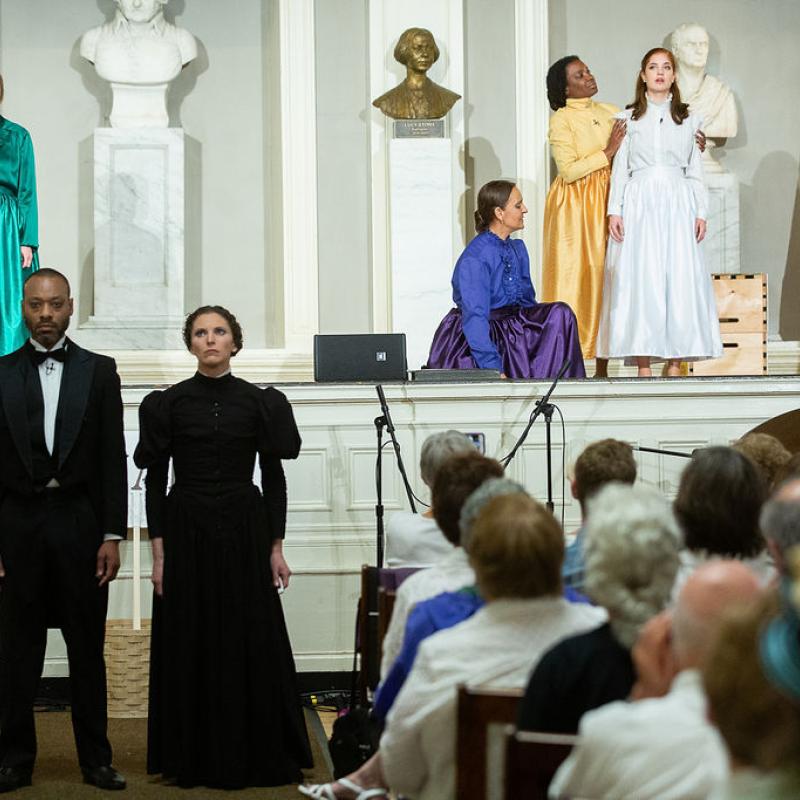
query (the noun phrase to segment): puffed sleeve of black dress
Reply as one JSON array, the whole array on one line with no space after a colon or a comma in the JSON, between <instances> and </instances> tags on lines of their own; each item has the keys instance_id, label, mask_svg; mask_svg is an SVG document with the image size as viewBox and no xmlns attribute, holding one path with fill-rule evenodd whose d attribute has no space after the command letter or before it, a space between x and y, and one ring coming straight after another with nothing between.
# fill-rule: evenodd
<instances>
[{"instance_id":1,"label":"puffed sleeve of black dress","mask_svg":"<svg viewBox=\"0 0 800 800\"><path fill-rule=\"evenodd\" d=\"M146 493L145 500L149 539L161 538L164 534L167 482L171 448L171 432L169 407L166 393L162 391L154 391L147 395L142 402L139 409L139 441L134 453L134 462L141 469L146 469L145 484Z\"/></svg>"},{"instance_id":2,"label":"puffed sleeve of black dress","mask_svg":"<svg viewBox=\"0 0 800 800\"><path fill-rule=\"evenodd\" d=\"M295 459L299 454L301 443L291 406L284 394L270 386L262 391L260 400L261 422L258 442L262 489L270 540L283 539L285 535L287 505L286 481L280 459Z\"/></svg>"}]
</instances>

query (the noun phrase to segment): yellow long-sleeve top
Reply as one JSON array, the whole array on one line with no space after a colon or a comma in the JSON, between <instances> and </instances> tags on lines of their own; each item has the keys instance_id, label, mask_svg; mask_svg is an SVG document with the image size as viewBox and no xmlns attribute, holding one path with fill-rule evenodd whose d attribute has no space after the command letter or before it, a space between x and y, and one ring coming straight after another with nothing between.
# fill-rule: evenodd
<instances>
[{"instance_id":1,"label":"yellow long-sleeve top","mask_svg":"<svg viewBox=\"0 0 800 800\"><path fill-rule=\"evenodd\" d=\"M579 99L567 99L565 107L557 110L550 118L548 137L552 155L556 163L559 175L568 184L610 164L603 151L607 144L614 121L614 115L619 112L619 108L611 104L594 102L590 97Z\"/></svg>"}]
</instances>

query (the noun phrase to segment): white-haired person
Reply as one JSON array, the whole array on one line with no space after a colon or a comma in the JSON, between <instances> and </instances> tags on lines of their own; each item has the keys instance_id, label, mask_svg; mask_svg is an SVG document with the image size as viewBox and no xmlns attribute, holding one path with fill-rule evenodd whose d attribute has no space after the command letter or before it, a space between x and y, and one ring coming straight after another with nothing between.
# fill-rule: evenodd
<instances>
[{"instance_id":1,"label":"white-haired person","mask_svg":"<svg viewBox=\"0 0 800 800\"><path fill-rule=\"evenodd\" d=\"M389 517L386 527L386 565L391 568L414 567L428 567L451 553L455 545L443 534L436 522L432 505L425 511L418 514L407 511L396 512ZM420 453L420 476L427 487L431 489L441 466L452 456L469 452L475 449L471 441L462 433L453 429L429 435L423 442Z\"/></svg>"},{"instance_id":2,"label":"white-haired person","mask_svg":"<svg viewBox=\"0 0 800 800\"><path fill-rule=\"evenodd\" d=\"M565 639L545 654L532 674L518 714L519 729L575 734L583 713L612 701L627 698L635 681L631 650L644 623L664 609L670 599L673 584L679 565L680 531L667 500L651 488L613 483L605 486L590 501L584 548L586 567L584 591L592 601L607 611L609 620L593 630Z\"/></svg>"},{"instance_id":3,"label":"white-haired person","mask_svg":"<svg viewBox=\"0 0 800 800\"><path fill-rule=\"evenodd\" d=\"M345 791L304 795L328 799L387 796L365 793L385 787L418 800L448 800L455 797L455 769L456 701L458 685L523 688L531 667L554 643L570 635L596 627L605 613L588 605L569 603L563 598L560 572L564 549L563 534L557 522L546 509L530 497L519 493L494 498L485 505L474 524L469 542L469 556L485 606L460 624L430 636L420 645L410 673L389 714L372 780Z\"/></svg>"}]
</instances>

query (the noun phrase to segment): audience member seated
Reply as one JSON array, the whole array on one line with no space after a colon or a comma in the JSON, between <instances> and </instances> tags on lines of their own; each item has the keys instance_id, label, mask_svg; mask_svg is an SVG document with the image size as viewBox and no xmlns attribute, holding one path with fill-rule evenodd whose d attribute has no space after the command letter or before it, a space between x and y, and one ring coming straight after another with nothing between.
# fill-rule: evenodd
<instances>
[{"instance_id":1,"label":"audience member seated","mask_svg":"<svg viewBox=\"0 0 800 800\"><path fill-rule=\"evenodd\" d=\"M384 680L377 689L372 710L373 716L380 720L384 720L411 669L419 644L426 638L439 630L449 628L468 618L484 604L476 586L472 585L453 592L445 592L416 604L408 616L401 649ZM462 508L459 520L460 545L469 555L469 541L473 525L478 515L487 502L496 497L511 494L528 494L521 485L507 478L490 478L469 495Z\"/></svg>"},{"instance_id":2,"label":"audience member seated","mask_svg":"<svg viewBox=\"0 0 800 800\"><path fill-rule=\"evenodd\" d=\"M751 571L736 560L719 560L697 568L684 585L673 613L670 630L655 643L668 653L655 655L645 662L668 671L669 675L639 676L649 685L670 684L666 696L630 702L618 701L589 712L582 719L579 728L580 742L559 769L549 789L550 798L635 798L639 800L704 800L727 779L728 767L724 743L708 719L700 671L703 667L725 614L739 603L753 602L760 594L759 583ZM661 622L663 617L659 616L650 621L644 630Z\"/></svg>"},{"instance_id":3,"label":"audience member seated","mask_svg":"<svg viewBox=\"0 0 800 800\"><path fill-rule=\"evenodd\" d=\"M794 547L800 545L800 476L788 480L779 486L771 498L762 508L760 519L760 527L770 554L779 574L787 574L787 553Z\"/></svg>"},{"instance_id":4,"label":"audience member seated","mask_svg":"<svg viewBox=\"0 0 800 800\"><path fill-rule=\"evenodd\" d=\"M571 494L580 504L583 525L576 532L573 542L567 547L563 570L563 574L565 585L582 592L584 574L583 543L587 501L595 493L605 485L613 481L632 485L636 479L637 467L630 444L613 439L606 439L589 444L577 459L574 466L574 474L571 480Z\"/></svg>"},{"instance_id":5,"label":"audience member seated","mask_svg":"<svg viewBox=\"0 0 800 800\"><path fill-rule=\"evenodd\" d=\"M775 437L769 434L761 433L748 433L731 446L736 450L742 453L752 460L760 471L768 490L772 491L776 486L778 477L792 456L789 450Z\"/></svg>"},{"instance_id":6,"label":"audience member seated","mask_svg":"<svg viewBox=\"0 0 800 800\"><path fill-rule=\"evenodd\" d=\"M764 585L774 577L775 572L759 527L759 516L762 504L766 499L766 488L760 472L749 458L729 447L716 446L697 450L682 474L674 507L676 517L683 530L685 548L681 554L681 565L672 595L676 597L687 576L700 564L719 558L733 558L743 561L755 572Z\"/></svg>"},{"instance_id":7,"label":"audience member seated","mask_svg":"<svg viewBox=\"0 0 800 800\"><path fill-rule=\"evenodd\" d=\"M731 773L728 784L714 797L718 800L796 800L800 795L800 661L799 621L794 603L786 603L783 614L777 616L776 599L772 594L764 601L734 615L723 625L703 672L703 681L708 700L710 716L725 742L730 757Z\"/></svg>"},{"instance_id":8,"label":"audience member seated","mask_svg":"<svg viewBox=\"0 0 800 800\"><path fill-rule=\"evenodd\" d=\"M403 511L394 513L389 517L386 528L386 565L391 568L406 567L429 567L451 553L454 546L442 533L436 523L432 507L420 514ZM470 452L475 449L471 441L463 434L454 429L428 436L422 444L420 459L420 475L427 487L432 488L437 473L444 462L454 455Z\"/></svg>"},{"instance_id":9,"label":"audience member seated","mask_svg":"<svg viewBox=\"0 0 800 800\"><path fill-rule=\"evenodd\" d=\"M611 484L602 489L591 501L585 541L586 576L585 591L591 600L607 610L609 621L594 630L566 639L547 652L532 675L519 711L518 729L574 734L584 713L612 701L627 698L636 679L630 652L642 625L667 605L679 564L680 530L666 500L651 488Z\"/></svg>"},{"instance_id":10,"label":"audience member seated","mask_svg":"<svg viewBox=\"0 0 800 800\"><path fill-rule=\"evenodd\" d=\"M434 518L442 533L454 547L451 553L429 569L420 570L406 579L398 589L391 620L384 640L381 667L381 680L385 678L401 649L408 613L415 604L443 592L457 590L475 583L474 573L464 550L459 546L460 538L459 519L462 507L468 496L488 478L503 476L503 469L497 461L482 456L473 448L471 452L451 457L438 469L432 488L432 501Z\"/></svg>"},{"instance_id":11,"label":"audience member seated","mask_svg":"<svg viewBox=\"0 0 800 800\"><path fill-rule=\"evenodd\" d=\"M562 638L596 626L605 617L602 611L585 604L570 604L560 596L562 587L560 572L564 553L563 532L546 508L522 493L492 498L484 507L474 524L469 545L469 556L485 606L461 624L434 634L421 643L412 669L388 717L378 756L371 760L370 771L358 771L350 779L359 789L390 786L393 792L423 800L447 800L454 797L455 708L458 685L522 688L532 667L546 650ZM315 788L337 790L330 794L310 794L311 789L304 788L305 795L323 798L349 798L357 796L337 785Z\"/></svg>"},{"instance_id":12,"label":"audience member seated","mask_svg":"<svg viewBox=\"0 0 800 800\"><path fill-rule=\"evenodd\" d=\"M570 604L561 596L562 584L560 574L564 553L563 533L552 515L540 504L521 494L494 498L483 508L473 528L468 550L480 592L487 604L464 623L430 637L421 644L411 672L390 713L381 743L382 767L392 791L422 800L443 800L454 797L455 702L457 685L523 688L531 669L545 651L567 636L595 627L605 616L604 612L584 604Z\"/></svg>"}]
</instances>

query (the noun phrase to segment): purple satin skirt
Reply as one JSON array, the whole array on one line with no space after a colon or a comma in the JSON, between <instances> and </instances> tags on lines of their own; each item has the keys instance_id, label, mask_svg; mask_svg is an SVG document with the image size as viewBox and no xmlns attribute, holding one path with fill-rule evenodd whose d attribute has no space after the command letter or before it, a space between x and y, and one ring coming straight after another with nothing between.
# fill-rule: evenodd
<instances>
[{"instance_id":1,"label":"purple satin skirt","mask_svg":"<svg viewBox=\"0 0 800 800\"><path fill-rule=\"evenodd\" d=\"M530 307L510 306L494 309L490 312L490 337L497 347L502 360L504 374L510 378L523 379L555 378L567 356L573 361L565 374L566 378L586 378L575 315L570 307L563 302L537 303ZM460 308L454 308L445 316L434 335L427 366L433 369L473 369L477 366L463 332Z\"/></svg>"}]
</instances>

